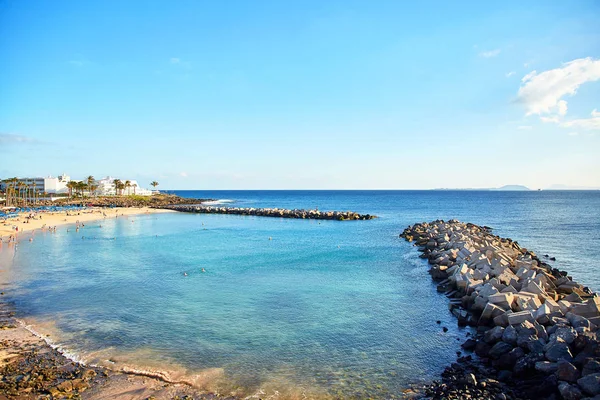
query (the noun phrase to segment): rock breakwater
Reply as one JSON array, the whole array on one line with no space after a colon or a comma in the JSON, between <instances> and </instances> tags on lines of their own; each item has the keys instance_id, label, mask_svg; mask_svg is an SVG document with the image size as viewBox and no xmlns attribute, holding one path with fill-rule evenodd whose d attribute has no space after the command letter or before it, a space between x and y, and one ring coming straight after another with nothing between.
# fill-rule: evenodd
<instances>
[{"instance_id":1,"label":"rock breakwater","mask_svg":"<svg viewBox=\"0 0 600 400\"><path fill-rule=\"evenodd\" d=\"M486 380L492 377L501 382L509 382L517 396L503 394L504 398L549 398L578 399L600 395L600 297L589 289L576 282L565 272L552 267L532 252L522 247L515 241L492 234L491 228L452 220L446 222L440 220L408 226L400 236L415 243L431 265L430 274L438 283L437 289L449 298L449 310L457 317L459 326L477 326L477 334L467 340L462 346L466 351L474 351L486 368ZM478 382L475 376L470 380L468 375L455 385L449 383L435 384L426 393L435 398L456 398L474 386L468 381Z\"/></svg>"},{"instance_id":2,"label":"rock breakwater","mask_svg":"<svg viewBox=\"0 0 600 400\"><path fill-rule=\"evenodd\" d=\"M227 207L189 205L170 205L159 207L161 208L174 210L184 212L210 214L226 214L271 217L303 219L334 220L342 221L347 220L368 220L376 218L376 216L367 214L361 214L349 211L326 211L298 209L264 208L249 208Z\"/></svg>"}]
</instances>

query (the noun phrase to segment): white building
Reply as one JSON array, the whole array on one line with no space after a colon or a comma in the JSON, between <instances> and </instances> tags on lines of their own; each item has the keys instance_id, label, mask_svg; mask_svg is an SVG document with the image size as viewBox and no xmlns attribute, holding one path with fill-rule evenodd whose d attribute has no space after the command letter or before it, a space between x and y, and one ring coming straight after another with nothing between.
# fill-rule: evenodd
<instances>
[{"instance_id":1,"label":"white building","mask_svg":"<svg viewBox=\"0 0 600 400\"><path fill-rule=\"evenodd\" d=\"M70 177L65 174L60 175L62 176L56 177L49 176L47 177L23 178L18 178L17 184L22 183L28 186L29 190L34 190L38 193L50 193L54 194L65 193L69 193L66 184L70 181ZM0 187L4 192L9 184L9 183L1 182Z\"/></svg>"},{"instance_id":2,"label":"white building","mask_svg":"<svg viewBox=\"0 0 600 400\"><path fill-rule=\"evenodd\" d=\"M115 195L117 194L115 189L114 180L117 179L110 176L105 177L105 178L95 181L95 183L98 187L95 194L103 196ZM135 180L129 180L130 186L122 190L124 195L134 195L148 196L152 195L152 191L141 187ZM124 184L127 180L120 179Z\"/></svg>"}]
</instances>

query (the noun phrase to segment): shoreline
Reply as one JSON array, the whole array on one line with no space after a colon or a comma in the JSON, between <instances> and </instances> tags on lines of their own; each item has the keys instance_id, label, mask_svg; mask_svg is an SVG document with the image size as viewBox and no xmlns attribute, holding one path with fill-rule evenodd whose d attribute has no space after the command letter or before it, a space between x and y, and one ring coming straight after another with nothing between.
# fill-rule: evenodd
<instances>
[{"instance_id":1,"label":"shoreline","mask_svg":"<svg viewBox=\"0 0 600 400\"><path fill-rule=\"evenodd\" d=\"M17 217L11 218L0 223L0 242L13 236L18 242L22 236L33 235L39 230L50 229L50 227L62 227L66 225L76 225L78 221L83 224L111 218L174 212L168 209L164 209L145 207L117 207L113 208L91 207L82 207L79 209L73 210L21 212ZM13 229L14 225L18 227L18 232ZM29 215L34 215L34 218L28 218Z\"/></svg>"},{"instance_id":2,"label":"shoreline","mask_svg":"<svg viewBox=\"0 0 600 400\"><path fill-rule=\"evenodd\" d=\"M116 369L84 363L68 352L53 343L46 336L14 316L15 312L3 300L0 304L0 373L3 377L0 381L0 393L22 399L36 399L48 394L53 398L70 398L84 393L85 398L92 400L100 400L110 398L120 398L137 399L146 398L163 399L184 398L207 399L223 399L223 396L194 388L190 381L170 379L168 372L144 370L126 367ZM226 399L235 399L233 396Z\"/></svg>"}]
</instances>

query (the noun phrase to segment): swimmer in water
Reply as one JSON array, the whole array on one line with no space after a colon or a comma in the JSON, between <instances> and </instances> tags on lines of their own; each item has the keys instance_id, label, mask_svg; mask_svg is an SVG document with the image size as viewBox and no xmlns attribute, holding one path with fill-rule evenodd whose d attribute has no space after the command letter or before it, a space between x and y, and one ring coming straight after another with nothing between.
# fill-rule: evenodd
<instances>
[{"instance_id":1,"label":"swimmer in water","mask_svg":"<svg viewBox=\"0 0 600 400\"><path fill-rule=\"evenodd\" d=\"M202 273L206 272L204 268L201 268L201 272L204 272Z\"/></svg>"},{"instance_id":2,"label":"swimmer in water","mask_svg":"<svg viewBox=\"0 0 600 400\"><path fill-rule=\"evenodd\" d=\"M184 276L188 276L187 272L184 272L183 274Z\"/></svg>"},{"instance_id":3,"label":"swimmer in water","mask_svg":"<svg viewBox=\"0 0 600 400\"><path fill-rule=\"evenodd\" d=\"M272 240L272 237L269 237L269 240Z\"/></svg>"}]
</instances>

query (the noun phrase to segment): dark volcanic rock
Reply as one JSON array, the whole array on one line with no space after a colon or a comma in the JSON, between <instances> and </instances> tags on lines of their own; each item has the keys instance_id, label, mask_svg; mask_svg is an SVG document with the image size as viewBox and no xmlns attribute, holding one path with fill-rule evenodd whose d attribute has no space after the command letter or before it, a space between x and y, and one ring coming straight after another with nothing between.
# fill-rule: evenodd
<instances>
[{"instance_id":1,"label":"dark volcanic rock","mask_svg":"<svg viewBox=\"0 0 600 400\"><path fill-rule=\"evenodd\" d=\"M571 385L566 382L563 382L558 385L558 389L563 399L568 400L580 400L583 396L582 392L577 385Z\"/></svg>"},{"instance_id":2,"label":"dark volcanic rock","mask_svg":"<svg viewBox=\"0 0 600 400\"><path fill-rule=\"evenodd\" d=\"M568 361L572 361L573 357L567 344L560 339L558 339L555 343L551 344L546 351L545 355L548 360L555 362L561 359L567 360Z\"/></svg>"},{"instance_id":3,"label":"dark volcanic rock","mask_svg":"<svg viewBox=\"0 0 600 400\"><path fill-rule=\"evenodd\" d=\"M580 377L580 373L574 365L565 360L559 360L557 363L557 369L556 373L557 377L560 381L572 382L570 383L576 382L579 377Z\"/></svg>"},{"instance_id":4,"label":"dark volcanic rock","mask_svg":"<svg viewBox=\"0 0 600 400\"><path fill-rule=\"evenodd\" d=\"M586 394L593 396L600 394L600 373L593 374L587 375L581 378L577 382L578 384L583 390Z\"/></svg>"},{"instance_id":5,"label":"dark volcanic rock","mask_svg":"<svg viewBox=\"0 0 600 400\"><path fill-rule=\"evenodd\" d=\"M513 349L513 346L507 343L503 342L498 342L490 349L488 353L490 357L496 359L505 354L509 352Z\"/></svg>"}]
</instances>

